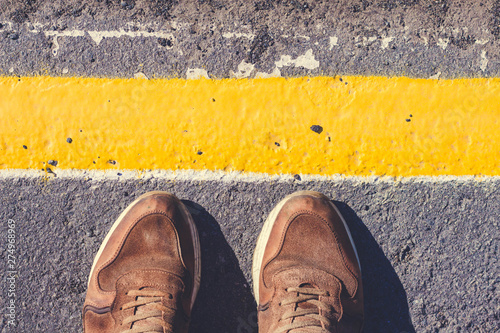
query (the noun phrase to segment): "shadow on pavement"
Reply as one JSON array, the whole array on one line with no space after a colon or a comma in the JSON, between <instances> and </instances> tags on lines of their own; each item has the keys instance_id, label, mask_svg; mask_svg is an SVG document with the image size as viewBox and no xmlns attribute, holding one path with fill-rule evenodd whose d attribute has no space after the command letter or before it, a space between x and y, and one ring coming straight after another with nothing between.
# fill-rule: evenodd
<instances>
[{"instance_id":1,"label":"shadow on pavement","mask_svg":"<svg viewBox=\"0 0 500 333\"><path fill-rule=\"evenodd\" d=\"M241 270L237 259L232 249L227 242L216 220L202 206L190 201L182 200L192 215L199 232L201 247L202 268L201 277L201 285L193 311L190 328L190 332L225 332L246 333L257 332L257 318L256 305L251 291L251 287L246 280Z\"/></svg>"},{"instance_id":2,"label":"shadow on pavement","mask_svg":"<svg viewBox=\"0 0 500 333\"><path fill-rule=\"evenodd\" d=\"M342 202L334 201L334 202L347 222L356 246L361 265L364 291L365 309L365 319L364 332L402 332L414 333L415 331L411 321L406 293L400 280L389 260L387 259L382 250L362 221L348 205Z\"/></svg>"}]
</instances>

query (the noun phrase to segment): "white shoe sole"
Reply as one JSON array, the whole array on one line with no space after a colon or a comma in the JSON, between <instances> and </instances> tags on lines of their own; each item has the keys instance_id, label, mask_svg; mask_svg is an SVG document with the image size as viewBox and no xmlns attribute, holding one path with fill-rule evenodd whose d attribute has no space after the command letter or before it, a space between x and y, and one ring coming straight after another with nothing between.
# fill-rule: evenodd
<instances>
[{"instance_id":1,"label":"white shoe sole","mask_svg":"<svg viewBox=\"0 0 500 333\"><path fill-rule=\"evenodd\" d=\"M198 232L191 215L183 203L179 199L180 205L180 210L184 218L187 222L190 228L191 234L193 235L194 253L194 278L193 295L191 301L191 307L192 309L197 294L199 290L201 277L201 250ZM133 206L141 200L151 196L160 194L175 197L173 194L163 191L153 191L142 195L135 200L122 212L109 231L101 245L98 252L95 257L93 263L89 276L88 285L90 285L90 281L97 263L112 234Z\"/></svg>"},{"instance_id":2,"label":"white shoe sole","mask_svg":"<svg viewBox=\"0 0 500 333\"><path fill-rule=\"evenodd\" d=\"M264 224L260 234L259 235L253 257L252 272L254 296L258 306L259 302L259 281L264 253L270 236L271 231L277 216L287 201L296 196L306 195L321 198L326 198L330 204L340 217L343 223L349 237L349 239L354 250L359 267L361 268L357 251L349 229L345 220L336 206L325 196L321 193L313 191L300 191L289 195L279 202L269 215Z\"/></svg>"}]
</instances>

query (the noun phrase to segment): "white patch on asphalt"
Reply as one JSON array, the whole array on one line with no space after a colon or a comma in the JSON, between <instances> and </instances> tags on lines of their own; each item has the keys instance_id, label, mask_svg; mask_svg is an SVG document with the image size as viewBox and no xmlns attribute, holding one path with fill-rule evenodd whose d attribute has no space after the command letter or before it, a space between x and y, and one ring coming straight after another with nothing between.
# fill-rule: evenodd
<instances>
[{"instance_id":1,"label":"white patch on asphalt","mask_svg":"<svg viewBox=\"0 0 500 333\"><path fill-rule=\"evenodd\" d=\"M148 78L145 74L141 72L138 72L134 74L134 78L137 79L144 79L148 80Z\"/></svg>"},{"instance_id":2,"label":"white patch on asphalt","mask_svg":"<svg viewBox=\"0 0 500 333\"><path fill-rule=\"evenodd\" d=\"M14 68L12 66L9 70L9 73L13 73L14 72Z\"/></svg>"},{"instance_id":3,"label":"white patch on asphalt","mask_svg":"<svg viewBox=\"0 0 500 333\"><path fill-rule=\"evenodd\" d=\"M209 79L209 77L207 72L205 69L197 68L188 68L187 72L186 73L186 78L189 79L199 79L204 78Z\"/></svg>"},{"instance_id":4,"label":"white patch on asphalt","mask_svg":"<svg viewBox=\"0 0 500 333\"><path fill-rule=\"evenodd\" d=\"M366 37L362 37L361 42L359 36L356 36L354 40L355 40L355 44L357 45L361 44L363 46L368 46L374 43L377 39L377 37L376 36Z\"/></svg>"},{"instance_id":5,"label":"white patch on asphalt","mask_svg":"<svg viewBox=\"0 0 500 333\"><path fill-rule=\"evenodd\" d=\"M136 170L121 170L117 169L109 170L93 170L63 169L55 170L57 177L35 169L7 169L5 170L0 170L0 179L38 178L47 177L50 179L83 179L97 182L111 180L163 179L168 180L193 181L223 181L232 182L236 181L243 182L261 182L265 181L280 182L297 182L292 174L270 175L266 173L258 173L232 172L202 170L198 171L194 170L152 170L148 171ZM375 183L379 182L390 183L427 183L448 182L458 185L462 183L474 181L477 182L496 182L500 181L500 176L419 176L401 177L379 176L346 176L337 174L325 176L323 175L308 175L300 174L301 182L314 181L320 182L325 181L344 182ZM119 172L121 176L117 176Z\"/></svg>"},{"instance_id":6,"label":"white patch on asphalt","mask_svg":"<svg viewBox=\"0 0 500 333\"><path fill-rule=\"evenodd\" d=\"M99 45L104 38L119 38L125 36L132 37L130 38L139 37L145 37L164 38L168 39L173 40L174 38L173 34L164 32L160 32L138 31L126 31L123 29L116 31L88 31L88 33L95 43ZM167 46L167 48L172 48L171 46Z\"/></svg>"},{"instance_id":7,"label":"white patch on asphalt","mask_svg":"<svg viewBox=\"0 0 500 333\"><path fill-rule=\"evenodd\" d=\"M338 46L338 37L334 36L331 36L329 39L329 50L333 50L334 46Z\"/></svg>"},{"instance_id":8,"label":"white patch on asphalt","mask_svg":"<svg viewBox=\"0 0 500 333\"><path fill-rule=\"evenodd\" d=\"M475 44L484 45L489 42L489 39L479 39L475 41Z\"/></svg>"},{"instance_id":9,"label":"white patch on asphalt","mask_svg":"<svg viewBox=\"0 0 500 333\"><path fill-rule=\"evenodd\" d=\"M246 78L250 77L251 73L254 71L255 65L248 63L244 60L238 65L238 69L236 72L232 71L230 71L231 76L235 78Z\"/></svg>"},{"instance_id":10,"label":"white patch on asphalt","mask_svg":"<svg viewBox=\"0 0 500 333\"><path fill-rule=\"evenodd\" d=\"M319 67L319 62L315 58L312 49L308 49L305 54L298 57L294 59L289 55L282 55L279 61L275 62L276 67L280 68L287 66L302 67L310 70L315 69Z\"/></svg>"},{"instance_id":11,"label":"white patch on asphalt","mask_svg":"<svg viewBox=\"0 0 500 333\"><path fill-rule=\"evenodd\" d=\"M46 37L53 37L53 45L52 52L53 56L57 56L58 52L60 48L58 41L58 37L81 37L85 36L85 31L79 30L70 30L68 31L45 31L44 33Z\"/></svg>"},{"instance_id":12,"label":"white patch on asphalt","mask_svg":"<svg viewBox=\"0 0 500 333\"><path fill-rule=\"evenodd\" d=\"M222 34L222 36L225 38L242 38L253 39L257 36L255 34L247 33L241 33L227 32Z\"/></svg>"},{"instance_id":13,"label":"white patch on asphalt","mask_svg":"<svg viewBox=\"0 0 500 333\"><path fill-rule=\"evenodd\" d=\"M481 53L480 69L484 72L486 69L489 61L486 56L486 52L484 49Z\"/></svg>"},{"instance_id":14,"label":"white patch on asphalt","mask_svg":"<svg viewBox=\"0 0 500 333\"><path fill-rule=\"evenodd\" d=\"M255 78L266 78L281 77L281 72L276 66L271 73L257 72L255 76Z\"/></svg>"},{"instance_id":15,"label":"white patch on asphalt","mask_svg":"<svg viewBox=\"0 0 500 333\"><path fill-rule=\"evenodd\" d=\"M439 79L439 78L441 74L441 72L439 71L434 75L430 76L429 79L435 79L435 80Z\"/></svg>"},{"instance_id":16,"label":"white patch on asphalt","mask_svg":"<svg viewBox=\"0 0 500 333\"><path fill-rule=\"evenodd\" d=\"M439 38L437 44L437 46L441 47L444 51L446 49L449 43L449 39L447 38Z\"/></svg>"},{"instance_id":17,"label":"white patch on asphalt","mask_svg":"<svg viewBox=\"0 0 500 333\"><path fill-rule=\"evenodd\" d=\"M381 49L384 49L388 48L389 44L396 38L394 37L386 37L381 39Z\"/></svg>"}]
</instances>

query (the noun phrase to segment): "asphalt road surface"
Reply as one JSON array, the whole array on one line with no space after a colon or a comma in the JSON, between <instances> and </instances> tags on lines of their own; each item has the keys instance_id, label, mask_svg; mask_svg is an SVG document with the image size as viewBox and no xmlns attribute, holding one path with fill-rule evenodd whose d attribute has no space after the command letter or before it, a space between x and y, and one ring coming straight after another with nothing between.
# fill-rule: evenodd
<instances>
[{"instance_id":1,"label":"asphalt road surface","mask_svg":"<svg viewBox=\"0 0 500 333\"><path fill-rule=\"evenodd\" d=\"M293 0L226 1L212 0L186 1L158 0L143 1L127 0L65 1L37 0L22 1L0 0L0 75L53 75L109 77L132 77L143 74L147 77L237 77L327 75L398 75L427 78L486 77L500 76L500 1L400 0L369 0L315 1Z\"/></svg>"},{"instance_id":2,"label":"asphalt road surface","mask_svg":"<svg viewBox=\"0 0 500 333\"><path fill-rule=\"evenodd\" d=\"M85 296L87 276L98 247L118 214L140 194L153 190L171 191L186 202L199 226L202 249L202 284L192 321L192 332L257 332L256 313L251 288L251 260L256 238L266 217L276 203L287 194L302 189L322 191L337 203L349 223L361 260L365 291L366 313L365 332L500 332L500 308L498 256L500 209L500 178L491 177L423 177L398 179L345 177L273 177L201 172L138 174L112 171L108 174L56 171L57 176L35 171L24 173L4 170L0 172L0 249L3 261L0 309L7 314L9 287L15 287L17 328L8 328L7 315L1 317L0 332L81 332L80 310ZM345 1L262 0L258 1L155 1L97 1L0 0L0 76L48 75L53 76L218 78L323 75L378 75L429 78L500 77L500 1L409 0ZM15 230L15 279L10 279L7 257L9 228Z\"/></svg>"},{"instance_id":3,"label":"asphalt road surface","mask_svg":"<svg viewBox=\"0 0 500 333\"><path fill-rule=\"evenodd\" d=\"M45 179L40 177L12 175L0 178L1 253L6 253L8 221L15 220L17 268L18 276L16 281L18 329L7 331L5 318L1 332L81 332L80 310L85 296L87 279L93 258L110 227L121 211L140 194L153 190L170 191L185 201L195 219L200 232L202 251L202 283L192 320L192 332L257 332L255 306L251 290L251 261L256 238L267 215L275 204L287 194L304 189L321 191L334 200L347 220L360 256L365 292L366 332L493 332L499 329L498 255L500 195L498 178L484 180L464 177L416 178L401 180L386 178L328 178L303 176L299 181L290 176L276 177L246 176L206 172L198 173L162 174L140 179L132 172L120 176L99 176L95 174L61 176ZM6 296L6 284L1 289Z\"/></svg>"}]
</instances>

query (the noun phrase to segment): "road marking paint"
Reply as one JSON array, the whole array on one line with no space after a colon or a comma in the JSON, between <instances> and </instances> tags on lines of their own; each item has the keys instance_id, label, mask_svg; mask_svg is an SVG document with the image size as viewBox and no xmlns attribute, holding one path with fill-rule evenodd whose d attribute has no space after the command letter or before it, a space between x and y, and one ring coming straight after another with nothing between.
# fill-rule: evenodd
<instances>
[{"instance_id":1,"label":"road marking paint","mask_svg":"<svg viewBox=\"0 0 500 333\"><path fill-rule=\"evenodd\" d=\"M0 22L4 26L3 30L11 31L15 30L24 31L35 34L42 33L53 36L56 34L69 38L81 37L82 33L87 34L94 42L98 47L104 38L114 38L127 37L132 38L141 37L150 38L148 37L164 38L172 40L176 40L184 29L189 29L189 24L172 21L168 23L171 29L167 30L159 24L142 24L134 22L127 22L123 24L123 28L118 28L115 30L91 30L69 29L62 31L52 31L52 24L46 24L26 22L22 24L17 24L7 21ZM353 36L356 45L368 46L380 39L381 42L380 47L385 50L391 42L399 35L404 35L406 41L409 27L405 26L399 33L394 32L394 36L379 37L375 36ZM435 35L435 46L440 48L446 50L450 42L450 35L456 38L463 33L468 33L468 27L460 28L443 28L438 35L444 36L440 38ZM225 32L221 33L222 37L228 39L234 38L239 39L244 38L252 41L258 36L250 32L234 32ZM428 32L423 30L413 32L417 38L424 46L429 46L429 39ZM314 39L318 36L280 34L280 38L303 39L307 41ZM338 36L330 36L328 43L328 49L333 51L333 47L338 45ZM472 35L470 37L475 39L475 44L484 45L491 40ZM171 48L174 46L165 46Z\"/></svg>"},{"instance_id":2,"label":"road marking paint","mask_svg":"<svg viewBox=\"0 0 500 333\"><path fill-rule=\"evenodd\" d=\"M480 69L484 72L486 69L489 61L486 56L486 52L484 49L481 53Z\"/></svg>"},{"instance_id":3,"label":"road marking paint","mask_svg":"<svg viewBox=\"0 0 500 333\"><path fill-rule=\"evenodd\" d=\"M0 170L0 180L19 179L23 178L28 179L44 178L48 180L56 178L61 179L81 179L93 182L109 181L145 180L152 179L170 181L204 182L209 181L247 183L286 183L325 182L367 184L383 183L388 184L415 184L428 183L435 184L450 183L456 186L473 182L484 184L493 183L500 183L500 176L484 176L480 177L470 176L419 176L401 177L379 176L354 176L332 175L313 175L301 174L299 182L292 174L274 175L265 173L212 171L213 170L150 170L146 171L132 170L99 170L63 169L57 170L57 174L48 174L42 171L30 169L12 169L8 170Z\"/></svg>"},{"instance_id":4,"label":"road marking paint","mask_svg":"<svg viewBox=\"0 0 500 333\"><path fill-rule=\"evenodd\" d=\"M271 73L258 72L255 74L255 78L270 78L281 77L281 72L276 66Z\"/></svg>"},{"instance_id":5,"label":"road marking paint","mask_svg":"<svg viewBox=\"0 0 500 333\"><path fill-rule=\"evenodd\" d=\"M334 36L330 36L332 37L329 37L329 46L330 44L329 50L333 50L334 46L338 46L338 37Z\"/></svg>"},{"instance_id":6,"label":"road marking paint","mask_svg":"<svg viewBox=\"0 0 500 333\"><path fill-rule=\"evenodd\" d=\"M61 169L181 169L238 171L277 174L337 174L363 176L476 175L500 176L500 79L425 80L420 78L342 77L201 80L60 78L40 77L28 78L0 77L0 169L46 169L48 160L58 161L57 167L49 166L55 172Z\"/></svg>"},{"instance_id":7,"label":"road marking paint","mask_svg":"<svg viewBox=\"0 0 500 333\"><path fill-rule=\"evenodd\" d=\"M438 71L437 73L429 77L429 79L438 80L441 75L441 71Z\"/></svg>"},{"instance_id":8,"label":"road marking paint","mask_svg":"<svg viewBox=\"0 0 500 333\"><path fill-rule=\"evenodd\" d=\"M444 50L446 49L449 43L449 38L439 38L437 42L437 46L438 46Z\"/></svg>"},{"instance_id":9,"label":"road marking paint","mask_svg":"<svg viewBox=\"0 0 500 333\"><path fill-rule=\"evenodd\" d=\"M225 38L245 38L253 40L256 36L255 34L247 33L240 33L230 32L226 32L221 35Z\"/></svg>"},{"instance_id":10,"label":"road marking paint","mask_svg":"<svg viewBox=\"0 0 500 333\"><path fill-rule=\"evenodd\" d=\"M230 71L233 78L249 78L252 73L255 67L255 65L248 63L244 60L238 65L238 69L236 72Z\"/></svg>"},{"instance_id":11,"label":"road marking paint","mask_svg":"<svg viewBox=\"0 0 500 333\"><path fill-rule=\"evenodd\" d=\"M208 79L209 77L207 72L205 69L197 68L188 68L187 72L186 73L186 78L191 80L194 79L199 79L203 78Z\"/></svg>"},{"instance_id":12,"label":"road marking paint","mask_svg":"<svg viewBox=\"0 0 500 333\"><path fill-rule=\"evenodd\" d=\"M276 61L275 64L277 68L285 67L286 66L303 67L307 69L315 69L319 67L319 62L315 58L312 49L308 49L304 55L298 56L295 60L289 55L281 55L280 60Z\"/></svg>"},{"instance_id":13,"label":"road marking paint","mask_svg":"<svg viewBox=\"0 0 500 333\"><path fill-rule=\"evenodd\" d=\"M475 44L484 45L488 43L489 41L489 39L479 39L475 41Z\"/></svg>"},{"instance_id":14,"label":"road marking paint","mask_svg":"<svg viewBox=\"0 0 500 333\"><path fill-rule=\"evenodd\" d=\"M125 36L133 38L138 37L146 37L165 38L170 40L174 40L174 36L172 33L168 33L159 31L158 32L140 31L126 31L122 29L114 31L88 31L89 35L98 46L104 38L119 38ZM165 48L171 49L173 46L166 45Z\"/></svg>"},{"instance_id":15,"label":"road marking paint","mask_svg":"<svg viewBox=\"0 0 500 333\"><path fill-rule=\"evenodd\" d=\"M45 36L49 37L53 37L53 41L54 47L52 48L52 52L53 56L57 56L58 52L60 48L58 41L58 37L81 37L85 36L85 31L79 30L71 30L69 31L45 31Z\"/></svg>"},{"instance_id":16,"label":"road marking paint","mask_svg":"<svg viewBox=\"0 0 500 333\"><path fill-rule=\"evenodd\" d=\"M388 48L390 43L396 38L394 37L386 37L381 39L381 49L386 49Z\"/></svg>"}]
</instances>

